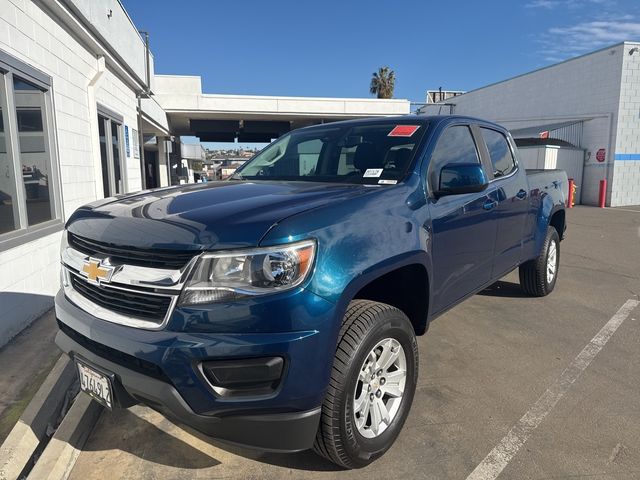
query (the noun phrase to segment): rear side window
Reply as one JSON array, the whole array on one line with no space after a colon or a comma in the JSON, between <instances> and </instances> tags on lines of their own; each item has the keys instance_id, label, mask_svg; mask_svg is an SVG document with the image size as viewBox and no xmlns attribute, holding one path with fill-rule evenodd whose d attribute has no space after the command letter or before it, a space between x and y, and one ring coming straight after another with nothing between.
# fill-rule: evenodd
<instances>
[{"instance_id":1,"label":"rear side window","mask_svg":"<svg viewBox=\"0 0 640 480\"><path fill-rule=\"evenodd\" d=\"M493 169L494 177L498 178L499 177L508 175L515 170L515 162L512 153L505 136L501 133L487 128L480 128L484 140L488 149Z\"/></svg>"},{"instance_id":2,"label":"rear side window","mask_svg":"<svg viewBox=\"0 0 640 480\"><path fill-rule=\"evenodd\" d=\"M470 130L468 126L453 126L446 129L439 138L430 160L430 185L435 189L438 185L438 177L440 169L446 165L454 163L480 163L475 143Z\"/></svg>"}]
</instances>

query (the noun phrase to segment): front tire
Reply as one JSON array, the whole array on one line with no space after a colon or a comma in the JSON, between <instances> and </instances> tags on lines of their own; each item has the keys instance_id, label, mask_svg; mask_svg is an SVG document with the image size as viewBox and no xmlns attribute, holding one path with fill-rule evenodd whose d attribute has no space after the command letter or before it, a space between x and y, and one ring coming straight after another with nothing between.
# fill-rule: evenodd
<instances>
[{"instance_id":1,"label":"front tire","mask_svg":"<svg viewBox=\"0 0 640 480\"><path fill-rule=\"evenodd\" d=\"M552 292L555 286L558 274L560 257L560 239L557 230L550 225L547 230L541 253L537 258L527 262L520 266L519 270L520 284L525 293L532 296L545 296Z\"/></svg>"},{"instance_id":2,"label":"front tire","mask_svg":"<svg viewBox=\"0 0 640 480\"><path fill-rule=\"evenodd\" d=\"M329 385L322 408L322 417L314 445L315 452L343 468L359 468L367 465L386 452L396 439L408 415L416 388L418 373L418 355L417 344L412 324L403 312L393 306L366 300L356 300L350 303L342 323Z\"/></svg>"}]
</instances>

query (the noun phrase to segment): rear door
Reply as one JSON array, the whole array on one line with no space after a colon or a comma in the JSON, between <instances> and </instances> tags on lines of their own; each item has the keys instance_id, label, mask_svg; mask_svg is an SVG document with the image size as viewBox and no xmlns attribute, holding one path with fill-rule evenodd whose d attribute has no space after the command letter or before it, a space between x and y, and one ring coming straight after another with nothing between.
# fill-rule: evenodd
<instances>
[{"instance_id":1,"label":"rear door","mask_svg":"<svg viewBox=\"0 0 640 480\"><path fill-rule=\"evenodd\" d=\"M512 147L508 139L503 132L479 125L478 130L487 150L493 177L491 184L495 191L498 204L494 211L497 217L497 229L492 278L499 278L517 266L522 256L525 222L527 218L529 208L528 187L525 170L517 165Z\"/></svg>"},{"instance_id":2,"label":"rear door","mask_svg":"<svg viewBox=\"0 0 640 480\"><path fill-rule=\"evenodd\" d=\"M454 125L446 128L440 135L431 155L428 173L429 194L429 208L431 219L432 239L431 252L433 268L432 281L433 304L432 313L436 313L447 308L462 298L476 290L490 280L494 245L497 229L496 217L494 209L497 204L495 189L489 188L482 192L442 196L436 199L433 193L436 189L440 169L444 166L453 163L480 163L480 155L469 125Z\"/></svg>"}]
</instances>

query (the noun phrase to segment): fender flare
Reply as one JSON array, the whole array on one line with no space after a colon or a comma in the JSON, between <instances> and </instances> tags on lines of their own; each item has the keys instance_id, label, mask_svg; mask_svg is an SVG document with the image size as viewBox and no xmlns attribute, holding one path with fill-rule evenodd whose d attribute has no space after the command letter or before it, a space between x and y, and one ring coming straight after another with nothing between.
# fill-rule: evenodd
<instances>
[{"instance_id":1,"label":"fender flare","mask_svg":"<svg viewBox=\"0 0 640 480\"><path fill-rule=\"evenodd\" d=\"M539 213L536 220L536 225L534 239L535 251L536 257L540 254L545 237L552 218L557 212L564 209L564 205L562 204L553 203L553 199L547 194L542 200L540 208L538 210Z\"/></svg>"},{"instance_id":2,"label":"fender flare","mask_svg":"<svg viewBox=\"0 0 640 480\"><path fill-rule=\"evenodd\" d=\"M427 299L431 298L431 260L427 253L423 251L412 251L388 259L370 267L354 278L346 285L336 305L336 317L337 323L341 322L349 304L360 290L371 282L384 275L400 268L412 265L419 265L423 267L427 276ZM417 325L416 334L420 335L426 331L430 314L431 303L429 301L423 324Z\"/></svg>"}]
</instances>

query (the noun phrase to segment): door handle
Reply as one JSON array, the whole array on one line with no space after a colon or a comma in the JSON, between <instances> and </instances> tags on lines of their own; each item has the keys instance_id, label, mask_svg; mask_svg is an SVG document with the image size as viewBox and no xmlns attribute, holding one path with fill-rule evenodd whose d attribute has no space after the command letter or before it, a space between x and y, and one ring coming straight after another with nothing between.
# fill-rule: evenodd
<instances>
[{"instance_id":1,"label":"door handle","mask_svg":"<svg viewBox=\"0 0 640 480\"><path fill-rule=\"evenodd\" d=\"M527 197L527 193L526 190L522 189L521 189L517 192L516 197L519 199L524 199Z\"/></svg>"},{"instance_id":2,"label":"door handle","mask_svg":"<svg viewBox=\"0 0 640 480\"><path fill-rule=\"evenodd\" d=\"M483 209L488 210L490 210L497 206L498 202L494 200L488 199L487 199L483 205Z\"/></svg>"}]
</instances>

